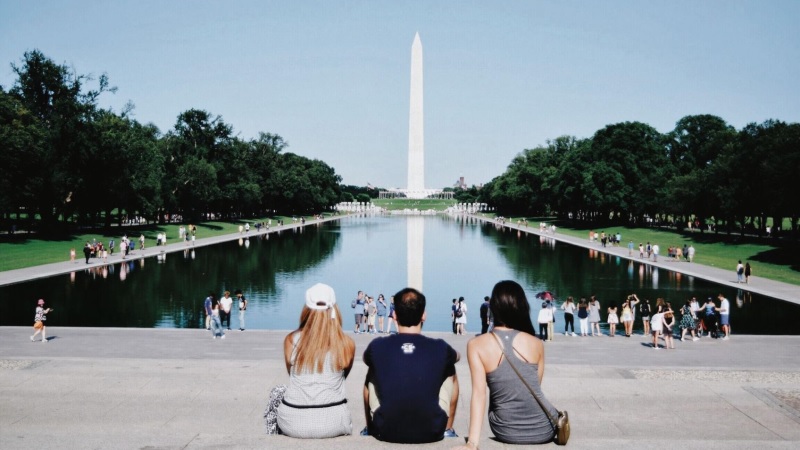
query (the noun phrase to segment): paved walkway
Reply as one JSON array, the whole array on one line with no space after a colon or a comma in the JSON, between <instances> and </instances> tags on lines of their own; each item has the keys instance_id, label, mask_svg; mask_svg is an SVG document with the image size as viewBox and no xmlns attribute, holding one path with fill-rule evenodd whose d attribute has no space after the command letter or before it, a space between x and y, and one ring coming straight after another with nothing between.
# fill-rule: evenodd
<instances>
[{"instance_id":1,"label":"paved walkway","mask_svg":"<svg viewBox=\"0 0 800 450\"><path fill-rule=\"evenodd\" d=\"M677 272L746 291L794 303L800 305L800 286L758 277L751 277L749 284L737 283L735 271L735 261L732 261L731 268L723 269L706 265L671 260L661 255L657 263L652 260L638 258L638 245L632 256L629 256L626 242L619 247L611 246L604 247L598 242L589 243L588 238L579 238L559 233L539 232L538 224L526 226L508 222L502 225L510 229L512 229L544 237L576 246L594 250L625 259L640 262L656 267ZM499 225L495 220L478 215L473 215L476 219Z\"/></svg>"},{"instance_id":2,"label":"paved walkway","mask_svg":"<svg viewBox=\"0 0 800 450\"><path fill-rule=\"evenodd\" d=\"M315 219L307 220L304 225L299 222L290 222L282 226L271 227L268 231L264 229L258 233L254 228L248 233L234 233L204 238L198 238L193 244L182 242L177 239L168 239L174 236L168 237L167 246L152 246L142 250L134 250L127 256L126 260L133 260L157 256L164 253L182 252L188 248L201 247L257 236L261 234L279 233L296 229L302 227L314 226L324 222L341 219L344 215L338 216L329 216L319 220ZM22 282L34 279L43 278L64 274L94 266L103 266L101 258L92 258L87 266L81 249L77 249L76 262L67 261L5 271L0 271L0 286ZM107 265L122 262L122 254L118 252L108 258ZM138 238L132 237L133 241Z\"/></svg>"},{"instance_id":3,"label":"paved walkway","mask_svg":"<svg viewBox=\"0 0 800 450\"><path fill-rule=\"evenodd\" d=\"M367 370L360 358L372 335L355 335L358 357L347 383L348 402L356 435L324 440L305 440L264 436L262 417L269 388L287 380L280 347L285 331L229 331L225 340L212 340L208 330L145 329L49 328L49 342L29 342L29 327L0 327L0 449L50 448L155 449L213 448L340 449L405 448L448 449L463 440L451 439L437 443L411 446L390 445L356 434L365 425L359 394ZM555 405L570 412L572 428L571 448L606 449L676 448L793 449L800 447L800 337L734 335L728 342L706 338L696 342L675 342L676 350L652 350L644 337L558 337L547 345L544 392ZM455 422L455 430L464 437L468 430L470 379L465 359L456 365L461 391ZM449 341L463 356L468 337L443 333L428 334ZM500 444L485 436L479 442L482 449L525 448Z\"/></svg>"}]
</instances>

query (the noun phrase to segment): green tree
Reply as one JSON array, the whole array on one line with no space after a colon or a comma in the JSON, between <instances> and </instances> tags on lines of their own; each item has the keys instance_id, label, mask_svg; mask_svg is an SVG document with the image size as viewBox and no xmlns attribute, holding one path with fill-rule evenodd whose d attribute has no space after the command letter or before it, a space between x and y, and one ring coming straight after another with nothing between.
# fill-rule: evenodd
<instances>
[{"instance_id":1,"label":"green tree","mask_svg":"<svg viewBox=\"0 0 800 450\"><path fill-rule=\"evenodd\" d=\"M595 207L601 212L601 216L612 214L627 221L643 223L645 215L653 217L663 210L664 180L671 172L671 167L668 159L663 135L649 125L638 122L626 122L606 126L594 134L591 150L594 161L590 174L598 195L594 200Z\"/></svg>"},{"instance_id":2,"label":"green tree","mask_svg":"<svg viewBox=\"0 0 800 450\"><path fill-rule=\"evenodd\" d=\"M83 86L90 78L75 73L65 65L58 65L39 51L25 52L21 65L12 64L12 69L18 77L10 92L32 116L37 119L43 138L36 146L27 148L28 161L33 170L27 177L25 189L30 195L29 211L40 214L44 230L54 228L57 224L59 217L69 217L70 202L79 200L74 196L82 183L81 170L91 163L86 150L89 146L88 136L98 97L105 91L115 91L109 85L105 74L99 78L97 90L84 91Z\"/></svg>"},{"instance_id":3,"label":"green tree","mask_svg":"<svg viewBox=\"0 0 800 450\"><path fill-rule=\"evenodd\" d=\"M220 187L220 178L223 184L230 180L230 175L223 171L221 178L219 171L224 165L225 158L230 155L232 144L232 128L223 122L220 116L213 117L205 110L191 109L179 115L173 130L168 133L162 146L164 152L165 166L163 185L165 197L164 204L169 211L181 213L188 220L198 220L202 214L210 212L228 214L228 209L212 211L212 206L219 208L222 195Z\"/></svg>"},{"instance_id":4,"label":"green tree","mask_svg":"<svg viewBox=\"0 0 800 450\"><path fill-rule=\"evenodd\" d=\"M38 120L22 103L19 99L7 93L0 87L0 157L4 161L0 168L0 210L7 219L12 211L19 216L20 206L30 206L36 204L36 189L45 174L37 165L37 161L43 160L41 154L44 150L46 143L46 135Z\"/></svg>"},{"instance_id":5,"label":"green tree","mask_svg":"<svg viewBox=\"0 0 800 450\"><path fill-rule=\"evenodd\" d=\"M672 175L666 178L667 187L666 196L667 212L685 217L681 224L688 220L688 216L694 214L702 223L714 213L716 206L711 169L720 155L730 147L736 138L736 131L721 118L711 115L685 116L677 122L674 130L666 135L669 158L674 169Z\"/></svg>"}]
</instances>

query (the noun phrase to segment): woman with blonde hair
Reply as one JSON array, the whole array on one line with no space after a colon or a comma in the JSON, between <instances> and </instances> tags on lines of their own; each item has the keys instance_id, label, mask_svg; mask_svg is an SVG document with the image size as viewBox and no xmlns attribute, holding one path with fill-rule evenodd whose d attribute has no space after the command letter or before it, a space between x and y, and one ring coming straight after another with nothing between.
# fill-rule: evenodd
<instances>
[{"instance_id":1,"label":"woman with blonde hair","mask_svg":"<svg viewBox=\"0 0 800 450\"><path fill-rule=\"evenodd\" d=\"M341 315L337 306L333 289L325 284L318 283L306 291L305 305L301 312L299 328L287 335L284 341L284 354L289 381L281 403L277 410L277 424L281 434L299 438L326 438L352 434L352 423L350 413L346 403L345 380L352 368L355 352L355 342L343 333Z\"/></svg>"}]
</instances>

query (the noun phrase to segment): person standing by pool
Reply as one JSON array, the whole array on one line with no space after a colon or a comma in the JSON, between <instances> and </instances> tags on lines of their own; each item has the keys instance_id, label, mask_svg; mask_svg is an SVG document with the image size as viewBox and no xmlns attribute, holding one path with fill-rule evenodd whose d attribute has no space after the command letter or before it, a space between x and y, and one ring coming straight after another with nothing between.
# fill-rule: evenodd
<instances>
[{"instance_id":1,"label":"person standing by pool","mask_svg":"<svg viewBox=\"0 0 800 450\"><path fill-rule=\"evenodd\" d=\"M221 326L225 326L227 320L227 329L230 330L231 313L232 309L233 300L230 296L230 291L225 291L223 296L220 300L220 318Z\"/></svg>"},{"instance_id":2,"label":"person standing by pool","mask_svg":"<svg viewBox=\"0 0 800 450\"><path fill-rule=\"evenodd\" d=\"M727 298L720 293L717 298L720 300L720 306L716 309L720 316L720 324L725 335L722 339L727 340L729 339L730 331L730 304Z\"/></svg>"},{"instance_id":3,"label":"person standing by pool","mask_svg":"<svg viewBox=\"0 0 800 450\"><path fill-rule=\"evenodd\" d=\"M682 313L680 324L681 331L681 335L680 340L684 341L687 330L690 331L693 341L700 339L695 336L696 318L695 313L693 309L691 300L687 300L684 306L681 307L681 315ZM694 299L695 303L696 305L696 299Z\"/></svg>"},{"instance_id":4,"label":"person standing by pool","mask_svg":"<svg viewBox=\"0 0 800 450\"><path fill-rule=\"evenodd\" d=\"M600 316L600 309L601 305L594 295L591 295L588 307L589 313L588 320L591 330L592 336L603 336L600 332L599 323L601 319Z\"/></svg>"},{"instance_id":5,"label":"person standing by pool","mask_svg":"<svg viewBox=\"0 0 800 450\"><path fill-rule=\"evenodd\" d=\"M361 329L361 325L363 321L364 312L365 312L364 292L359 290L357 294L357 298L352 302L351 307L354 308L355 322L355 328L354 330L355 334L359 334Z\"/></svg>"},{"instance_id":6,"label":"person standing by pool","mask_svg":"<svg viewBox=\"0 0 800 450\"><path fill-rule=\"evenodd\" d=\"M89 242L87 241L85 247L84 245L83 251L85 258L85 260L86 264L89 264L89 259L91 255L91 246Z\"/></svg>"},{"instance_id":7,"label":"person standing by pool","mask_svg":"<svg viewBox=\"0 0 800 450\"><path fill-rule=\"evenodd\" d=\"M745 283L749 283L749 281L752 271L751 265L748 261L745 265L744 270Z\"/></svg>"},{"instance_id":8,"label":"person standing by pool","mask_svg":"<svg viewBox=\"0 0 800 450\"><path fill-rule=\"evenodd\" d=\"M383 294L379 294L376 304L377 312L377 317L378 321L377 326L377 333L384 333L385 319L387 315L388 307Z\"/></svg>"},{"instance_id":9,"label":"person standing by pool","mask_svg":"<svg viewBox=\"0 0 800 450\"><path fill-rule=\"evenodd\" d=\"M395 331L398 331L397 325L395 319L395 307L394 298L393 295L390 299L388 309L387 323L386 327L385 334L390 334L391 332L392 324L396 325L395 326Z\"/></svg>"},{"instance_id":10,"label":"person standing by pool","mask_svg":"<svg viewBox=\"0 0 800 450\"><path fill-rule=\"evenodd\" d=\"M664 313L658 312L653 314L650 322L650 326L652 337L652 344L654 349L659 349L658 341L663 328L664 320Z\"/></svg>"},{"instance_id":11,"label":"person standing by pool","mask_svg":"<svg viewBox=\"0 0 800 450\"><path fill-rule=\"evenodd\" d=\"M241 289L236 289L235 294L238 300L239 314L239 330L244 332L245 328L245 317L247 306L247 301L243 294Z\"/></svg>"},{"instance_id":12,"label":"person standing by pool","mask_svg":"<svg viewBox=\"0 0 800 450\"><path fill-rule=\"evenodd\" d=\"M485 334L489 330L490 320L490 298L486 295L483 302L480 307L481 330L481 334Z\"/></svg>"},{"instance_id":13,"label":"person standing by pool","mask_svg":"<svg viewBox=\"0 0 800 450\"><path fill-rule=\"evenodd\" d=\"M377 309L374 298L370 296L367 296L367 302L365 308L365 313L367 321L367 332L370 334L375 334L376 332L375 326L376 322Z\"/></svg>"},{"instance_id":14,"label":"person standing by pool","mask_svg":"<svg viewBox=\"0 0 800 450\"><path fill-rule=\"evenodd\" d=\"M453 298L452 301L451 311L452 327L453 334L458 334L458 327L456 321L456 311L458 300L455 298Z\"/></svg>"},{"instance_id":15,"label":"person standing by pool","mask_svg":"<svg viewBox=\"0 0 800 450\"><path fill-rule=\"evenodd\" d=\"M641 304L639 308L642 318L643 323L644 335L647 336L650 334L650 324L652 311L649 299L645 299L644 303Z\"/></svg>"},{"instance_id":16,"label":"person standing by pool","mask_svg":"<svg viewBox=\"0 0 800 450\"><path fill-rule=\"evenodd\" d=\"M675 323L674 315L672 309L668 309L663 315L663 335L665 343L665 348L670 349L674 349L673 332L673 327Z\"/></svg>"},{"instance_id":17,"label":"person standing by pool","mask_svg":"<svg viewBox=\"0 0 800 450\"><path fill-rule=\"evenodd\" d=\"M617 311L617 305L613 304L606 309L608 314L607 318L607 322L609 325L609 337L615 337L616 331L616 326L619 322L619 319Z\"/></svg>"},{"instance_id":18,"label":"person standing by pool","mask_svg":"<svg viewBox=\"0 0 800 450\"><path fill-rule=\"evenodd\" d=\"M205 326L206 330L210 330L211 322L212 307L213 293L209 293L209 294L204 300L204 304L203 308L205 313Z\"/></svg>"},{"instance_id":19,"label":"person standing by pool","mask_svg":"<svg viewBox=\"0 0 800 450\"><path fill-rule=\"evenodd\" d=\"M621 320L623 324L625 332L626 337L630 337L632 333L632 329L634 318L633 312L636 304L638 304L638 299L634 294L630 294L623 303L621 313Z\"/></svg>"},{"instance_id":20,"label":"person standing by pool","mask_svg":"<svg viewBox=\"0 0 800 450\"><path fill-rule=\"evenodd\" d=\"M212 296L211 301L211 328L213 339L216 339L218 335L223 339L225 338L225 334L222 327L220 319L220 304L218 300Z\"/></svg>"},{"instance_id":21,"label":"person standing by pool","mask_svg":"<svg viewBox=\"0 0 800 450\"><path fill-rule=\"evenodd\" d=\"M30 338L31 342L35 341L36 336L41 332L42 336L42 342L45 343L47 342L45 321L46 323L46 315L52 311L52 308L44 309L45 301L39 298L35 312L34 325L34 334Z\"/></svg>"},{"instance_id":22,"label":"person standing by pool","mask_svg":"<svg viewBox=\"0 0 800 450\"><path fill-rule=\"evenodd\" d=\"M562 310L564 310L565 326L565 335L570 335L570 327L572 337L576 336L574 329L574 314L576 307L572 296L569 296L561 307Z\"/></svg>"},{"instance_id":23,"label":"person standing by pool","mask_svg":"<svg viewBox=\"0 0 800 450\"><path fill-rule=\"evenodd\" d=\"M581 299L578 305L578 315L580 327L581 335L582 337L586 337L588 332L588 306L586 302L585 298L581 298Z\"/></svg>"},{"instance_id":24,"label":"person standing by pool","mask_svg":"<svg viewBox=\"0 0 800 450\"><path fill-rule=\"evenodd\" d=\"M464 297L460 297L457 305L456 314L457 334L462 335L466 333L465 327L467 323L467 307L465 302Z\"/></svg>"}]
</instances>

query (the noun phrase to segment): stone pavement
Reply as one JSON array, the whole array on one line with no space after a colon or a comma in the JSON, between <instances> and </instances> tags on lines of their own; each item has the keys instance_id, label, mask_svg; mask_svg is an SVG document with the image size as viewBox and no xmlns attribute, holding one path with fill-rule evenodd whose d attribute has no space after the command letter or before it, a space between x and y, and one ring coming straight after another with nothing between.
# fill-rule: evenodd
<instances>
[{"instance_id":1,"label":"stone pavement","mask_svg":"<svg viewBox=\"0 0 800 450\"><path fill-rule=\"evenodd\" d=\"M510 229L545 237L576 246L594 250L625 259L644 263L656 267L677 272L746 291L794 303L800 305L800 286L758 277L752 276L749 284L737 283L735 271L736 261L731 261L730 267L722 268L694 263L671 260L665 256L669 243L659 243L662 254L657 262L646 259L640 259L638 253L638 242L632 257L628 255L627 242L623 234L623 244L617 247L613 246L602 247L598 241L588 242L588 231L586 238L579 238L559 233L543 232L539 231L538 225L530 222L528 226L507 222L502 225ZM478 215L471 215L479 220L499 225L494 219Z\"/></svg>"},{"instance_id":2,"label":"stone pavement","mask_svg":"<svg viewBox=\"0 0 800 450\"><path fill-rule=\"evenodd\" d=\"M281 346L285 331L229 331L225 340L213 340L207 330L166 329L48 328L49 342L29 342L30 327L0 327L0 448L77 448L120 449L247 448L303 449L408 448L447 449L464 440L453 439L431 444L407 446L387 444L356 434L365 425L359 393L367 370L360 358L372 335L354 335L358 356L346 385L355 435L323 440L302 440L264 435L262 416L269 388L287 380ZM696 342L675 342L676 350L653 350L642 335L586 338L559 335L546 346L545 394L557 407L570 412L572 428L571 448L608 449L661 448L794 449L800 446L800 337L734 335L727 341L704 338ZM470 378L464 352L468 337L442 333L427 333L446 340L463 354L457 368L461 389L454 429L463 437L468 429ZM485 436L479 442L482 449L525 448L500 444Z\"/></svg>"}]
</instances>

